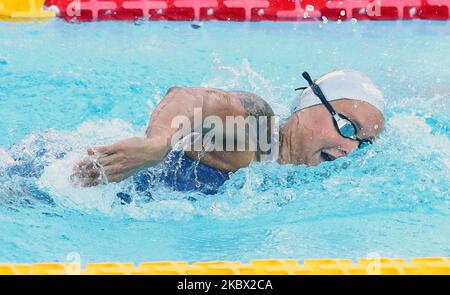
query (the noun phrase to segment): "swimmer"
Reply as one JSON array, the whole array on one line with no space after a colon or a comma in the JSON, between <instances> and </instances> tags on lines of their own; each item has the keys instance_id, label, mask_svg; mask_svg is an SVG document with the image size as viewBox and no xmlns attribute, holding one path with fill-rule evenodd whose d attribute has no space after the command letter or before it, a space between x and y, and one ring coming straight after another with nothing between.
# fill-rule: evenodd
<instances>
[{"instance_id":1,"label":"swimmer","mask_svg":"<svg viewBox=\"0 0 450 295\"><path fill-rule=\"evenodd\" d=\"M208 193L216 193L218 187L226 181L231 173L249 165L253 161L261 161L268 158L281 164L301 164L313 166L325 161L331 161L347 155L356 149L372 143L384 128L384 99L382 94L370 79L360 72L352 70L337 70L324 75L315 81L306 72L302 73L306 82L294 99L291 114L279 127L277 132L273 124L274 112L268 103L260 97L252 93L240 91L228 91L212 88L171 87L152 113L145 137L134 137L108 145L89 148L87 153L96 159L83 160L74 167L73 179L82 186L94 186L107 182L119 182L132 176L140 183L148 183L151 176L144 176L148 168L165 161L168 168L164 180L176 189L185 191L198 190ZM173 137L180 134L180 128L173 128L173 117L184 116L195 126L194 118L196 109L201 109L202 117L215 116L225 121L227 116L244 117L269 118L263 129L271 134L269 151L258 148L254 150L212 150L172 152L177 155L168 156L174 148ZM202 137L207 134L209 128L202 128L201 133ZM194 130L187 130L181 135L188 136ZM222 136L227 137L229 130L224 130ZM245 138L247 148L251 139ZM233 134L235 142L240 140Z\"/></svg>"}]
</instances>

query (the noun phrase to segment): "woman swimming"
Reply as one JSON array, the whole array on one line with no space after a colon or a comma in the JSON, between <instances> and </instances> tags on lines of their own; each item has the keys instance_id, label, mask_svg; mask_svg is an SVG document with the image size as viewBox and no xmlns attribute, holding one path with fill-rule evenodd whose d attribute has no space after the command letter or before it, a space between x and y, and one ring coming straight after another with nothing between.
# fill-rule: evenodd
<instances>
[{"instance_id":1,"label":"woman swimming","mask_svg":"<svg viewBox=\"0 0 450 295\"><path fill-rule=\"evenodd\" d=\"M384 128L384 99L381 93L371 80L360 72L352 70L337 70L329 73L313 81L306 72L302 75L310 85L298 89L303 90L294 100L291 116L280 126L276 126L273 112L269 104L260 97L248 92L239 92L208 88L171 87L152 115L145 137L136 137L120 141L111 145L89 148L88 154L97 158L82 161L74 167L73 181L83 186L93 186L108 182L119 182L163 161L170 167L165 181L177 190L198 190L213 193L228 179L229 173L247 166L253 161L271 160L283 164L297 164L316 165L324 161L331 161L347 155L355 149L371 143ZM175 147L179 140L200 133L202 143L200 151L192 147L196 145L191 141L181 149ZM244 118L243 128L224 128L228 118ZM210 135L212 126L221 124L221 128L215 130L213 140ZM250 122L256 122L257 133L249 131L251 126ZM202 122L195 122L195 114L201 112ZM208 136L213 148L206 147L204 141ZM267 142L263 144L261 134L269 134ZM205 122L214 117L214 124ZM148 183L149 175L143 183ZM256 148L251 148L253 142Z\"/></svg>"}]
</instances>

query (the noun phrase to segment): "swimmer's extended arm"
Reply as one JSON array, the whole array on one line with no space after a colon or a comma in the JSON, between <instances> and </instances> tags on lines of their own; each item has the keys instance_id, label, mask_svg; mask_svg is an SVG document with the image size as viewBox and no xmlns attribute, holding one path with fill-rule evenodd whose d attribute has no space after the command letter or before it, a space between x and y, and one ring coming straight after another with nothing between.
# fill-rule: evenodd
<instances>
[{"instance_id":1,"label":"swimmer's extended arm","mask_svg":"<svg viewBox=\"0 0 450 295\"><path fill-rule=\"evenodd\" d=\"M191 126L194 126L194 112L195 108L201 108L203 118L212 115L217 116L224 120L226 116L243 116L248 113L241 99L233 93L211 88L190 88L172 87L153 112L146 133L148 137L138 137L127 139L110 145L87 149L90 155L99 154L97 164L90 160L80 162L75 168L73 179L83 186L94 186L104 182L98 163L102 168L109 182L119 182L140 170L154 165L161 161L171 148L172 138L181 128L172 128L173 119L177 116L183 116L191 121ZM191 131L187 130L186 135Z\"/></svg>"}]
</instances>

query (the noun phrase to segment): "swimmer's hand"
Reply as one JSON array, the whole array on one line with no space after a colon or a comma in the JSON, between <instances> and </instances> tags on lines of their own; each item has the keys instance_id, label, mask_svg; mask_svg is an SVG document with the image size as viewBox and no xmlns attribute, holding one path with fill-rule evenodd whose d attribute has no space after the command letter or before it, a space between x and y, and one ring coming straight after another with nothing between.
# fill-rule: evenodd
<instances>
[{"instance_id":1,"label":"swimmer's hand","mask_svg":"<svg viewBox=\"0 0 450 295\"><path fill-rule=\"evenodd\" d=\"M147 168L161 161L167 151L167 144L157 138L145 138L135 137L112 144L112 145L90 148L86 151L90 157L76 164L71 179L74 184L88 187L110 182L119 182L131 176L140 170Z\"/></svg>"}]
</instances>

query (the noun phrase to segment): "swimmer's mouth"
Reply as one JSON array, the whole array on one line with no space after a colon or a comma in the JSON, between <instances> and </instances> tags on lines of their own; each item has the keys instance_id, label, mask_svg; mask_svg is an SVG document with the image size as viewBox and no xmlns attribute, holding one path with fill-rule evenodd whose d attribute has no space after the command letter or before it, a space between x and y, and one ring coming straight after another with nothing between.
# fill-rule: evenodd
<instances>
[{"instance_id":1,"label":"swimmer's mouth","mask_svg":"<svg viewBox=\"0 0 450 295\"><path fill-rule=\"evenodd\" d=\"M320 155L322 160L325 161L333 161L337 158L332 155L326 152L324 152L322 151Z\"/></svg>"}]
</instances>

